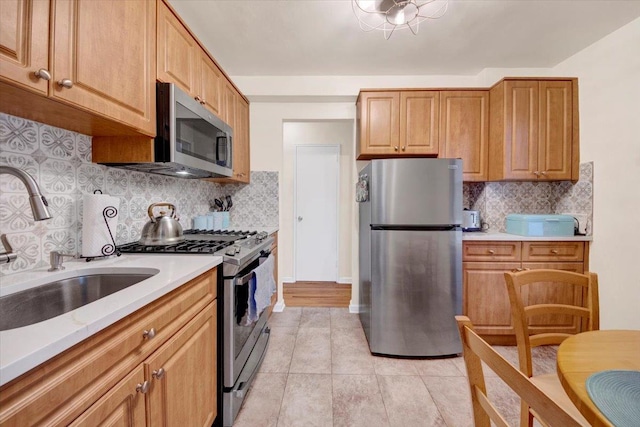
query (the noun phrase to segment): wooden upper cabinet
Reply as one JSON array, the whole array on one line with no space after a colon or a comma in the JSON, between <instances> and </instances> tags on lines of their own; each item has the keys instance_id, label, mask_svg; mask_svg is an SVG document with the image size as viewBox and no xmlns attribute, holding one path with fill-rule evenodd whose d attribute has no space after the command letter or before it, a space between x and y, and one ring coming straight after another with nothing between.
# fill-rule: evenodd
<instances>
[{"instance_id":1,"label":"wooden upper cabinet","mask_svg":"<svg viewBox=\"0 0 640 427\"><path fill-rule=\"evenodd\" d=\"M221 94L222 84L224 77L222 73L215 64L204 51L200 51L199 58L199 63L197 68L199 79L198 77L199 88L197 92L201 103L217 116L221 116Z\"/></svg>"},{"instance_id":2,"label":"wooden upper cabinet","mask_svg":"<svg viewBox=\"0 0 640 427\"><path fill-rule=\"evenodd\" d=\"M486 181L488 177L488 149L489 127L489 90L466 90L462 91L440 91L439 157L446 158L463 158L463 181Z\"/></svg>"},{"instance_id":3,"label":"wooden upper cabinet","mask_svg":"<svg viewBox=\"0 0 640 427\"><path fill-rule=\"evenodd\" d=\"M201 47L188 30L163 1L158 0L157 56L157 79L164 82L173 83L190 95L217 116L222 117L222 94L224 75L215 63Z\"/></svg>"},{"instance_id":4,"label":"wooden upper cabinet","mask_svg":"<svg viewBox=\"0 0 640 427\"><path fill-rule=\"evenodd\" d=\"M490 92L490 155L489 180L577 180L579 165L579 147L577 121L577 79L557 80L510 80L506 79L494 86Z\"/></svg>"},{"instance_id":5,"label":"wooden upper cabinet","mask_svg":"<svg viewBox=\"0 0 640 427\"><path fill-rule=\"evenodd\" d=\"M250 112L248 103L238 95L236 106L236 126L234 134L233 171L235 180L239 182L249 183L250 179L250 146L249 125L250 121L249 116Z\"/></svg>"},{"instance_id":6,"label":"wooden upper cabinet","mask_svg":"<svg viewBox=\"0 0 640 427\"><path fill-rule=\"evenodd\" d=\"M200 47L196 41L173 13L162 1L158 1L157 26L157 80L173 83L189 94L195 97L197 93L196 81L197 75L196 69L199 65L200 59Z\"/></svg>"},{"instance_id":7,"label":"wooden upper cabinet","mask_svg":"<svg viewBox=\"0 0 640 427\"><path fill-rule=\"evenodd\" d=\"M42 79L35 75L40 69L50 74L49 65L49 0L2 0L0 18L0 79L40 93L46 95L48 91L48 83L46 74L41 73Z\"/></svg>"},{"instance_id":8,"label":"wooden upper cabinet","mask_svg":"<svg viewBox=\"0 0 640 427\"><path fill-rule=\"evenodd\" d=\"M386 157L399 153L400 149L399 122L400 94L397 90L387 92L361 92L358 99L359 133L357 152L357 160L364 160L379 157Z\"/></svg>"},{"instance_id":9,"label":"wooden upper cabinet","mask_svg":"<svg viewBox=\"0 0 640 427\"><path fill-rule=\"evenodd\" d=\"M222 119L233 129L235 135L236 119L236 104L238 96L233 85L229 81L225 79L223 86L223 90L222 94L223 100L222 115Z\"/></svg>"},{"instance_id":10,"label":"wooden upper cabinet","mask_svg":"<svg viewBox=\"0 0 640 427\"><path fill-rule=\"evenodd\" d=\"M400 93L400 129L399 127L400 150L401 154L431 155L436 156L439 148L438 141L439 104L440 94L438 91L404 91Z\"/></svg>"},{"instance_id":11,"label":"wooden upper cabinet","mask_svg":"<svg viewBox=\"0 0 640 427\"><path fill-rule=\"evenodd\" d=\"M156 22L156 3L151 1L137 2L110 2L83 0L55 1L53 38L52 77L50 84L50 96L131 125L151 135L155 135L156 126L155 115L155 84L154 61Z\"/></svg>"},{"instance_id":12,"label":"wooden upper cabinet","mask_svg":"<svg viewBox=\"0 0 640 427\"><path fill-rule=\"evenodd\" d=\"M572 81L539 81L539 124L538 168L543 175L540 177L552 180L569 180L572 176L572 133L573 127L572 118L573 114L572 95Z\"/></svg>"}]
</instances>

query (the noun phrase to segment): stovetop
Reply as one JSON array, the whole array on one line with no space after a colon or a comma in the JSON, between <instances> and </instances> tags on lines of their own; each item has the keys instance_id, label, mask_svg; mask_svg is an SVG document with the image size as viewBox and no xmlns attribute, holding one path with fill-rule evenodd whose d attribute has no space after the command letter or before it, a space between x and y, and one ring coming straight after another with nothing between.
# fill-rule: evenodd
<instances>
[{"instance_id":1,"label":"stovetop","mask_svg":"<svg viewBox=\"0 0 640 427\"><path fill-rule=\"evenodd\" d=\"M225 263L232 264L242 267L253 260L270 247L273 238L268 237L267 232L226 230L220 231L213 231L188 229L183 232L184 240L178 243L166 245L145 245L135 242L117 246L121 253L151 254L193 254L222 256Z\"/></svg>"}]
</instances>

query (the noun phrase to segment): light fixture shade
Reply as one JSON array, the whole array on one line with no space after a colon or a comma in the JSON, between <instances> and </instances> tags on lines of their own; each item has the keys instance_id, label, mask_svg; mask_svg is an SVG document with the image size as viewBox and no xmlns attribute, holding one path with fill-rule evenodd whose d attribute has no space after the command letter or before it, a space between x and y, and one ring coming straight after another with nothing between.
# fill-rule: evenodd
<instances>
[{"instance_id":1,"label":"light fixture shade","mask_svg":"<svg viewBox=\"0 0 640 427\"><path fill-rule=\"evenodd\" d=\"M448 6L448 0L352 0L352 5L353 11L359 21L360 27L365 32L375 30L379 30L383 31L385 39L389 39L396 29L410 29L413 34L417 34L420 23L428 19L438 19L444 15Z\"/></svg>"}]
</instances>

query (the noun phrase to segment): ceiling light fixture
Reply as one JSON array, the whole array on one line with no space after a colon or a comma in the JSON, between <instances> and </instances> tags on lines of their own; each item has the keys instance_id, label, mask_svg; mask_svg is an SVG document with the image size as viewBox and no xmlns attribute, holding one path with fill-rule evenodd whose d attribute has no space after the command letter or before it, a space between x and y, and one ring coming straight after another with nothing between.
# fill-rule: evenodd
<instances>
[{"instance_id":1,"label":"ceiling light fixture","mask_svg":"<svg viewBox=\"0 0 640 427\"><path fill-rule=\"evenodd\" d=\"M428 19L438 19L444 15L448 6L448 0L352 0L352 8L354 13L358 19L361 29L366 32L374 30L379 30L383 31L384 37L388 40L396 29L404 29L409 28L415 36L418 32L419 24Z\"/></svg>"}]
</instances>

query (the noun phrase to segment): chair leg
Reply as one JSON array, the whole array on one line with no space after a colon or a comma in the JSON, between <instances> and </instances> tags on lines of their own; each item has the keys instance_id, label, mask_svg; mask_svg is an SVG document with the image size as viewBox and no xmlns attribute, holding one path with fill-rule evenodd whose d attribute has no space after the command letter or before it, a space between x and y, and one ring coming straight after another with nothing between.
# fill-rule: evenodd
<instances>
[{"instance_id":1,"label":"chair leg","mask_svg":"<svg viewBox=\"0 0 640 427\"><path fill-rule=\"evenodd\" d=\"M521 416L520 427L533 427L533 415L531 414L529 405L523 400L521 400Z\"/></svg>"}]
</instances>

